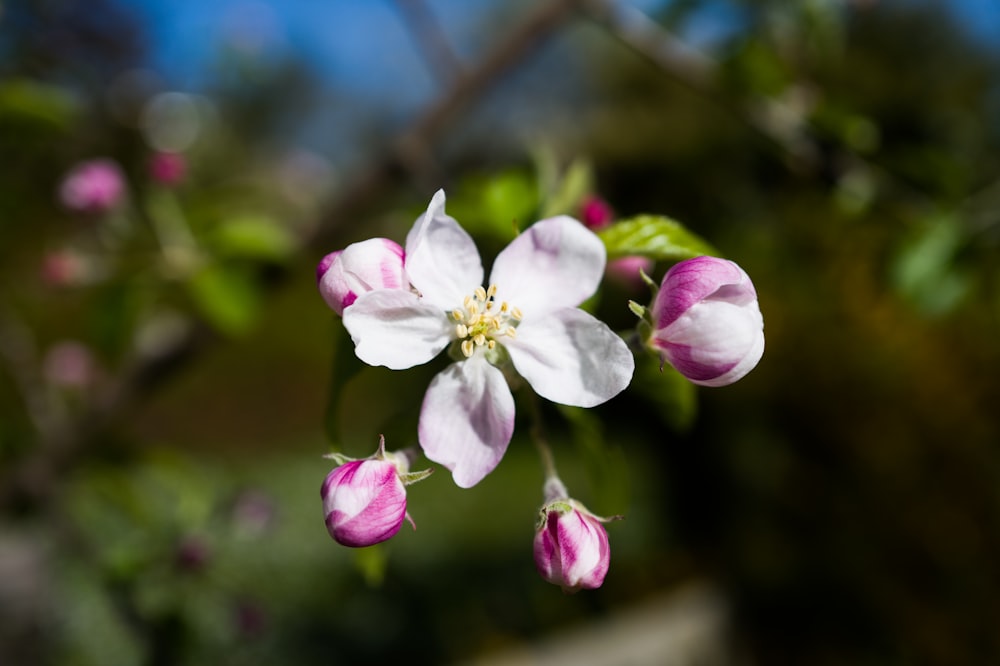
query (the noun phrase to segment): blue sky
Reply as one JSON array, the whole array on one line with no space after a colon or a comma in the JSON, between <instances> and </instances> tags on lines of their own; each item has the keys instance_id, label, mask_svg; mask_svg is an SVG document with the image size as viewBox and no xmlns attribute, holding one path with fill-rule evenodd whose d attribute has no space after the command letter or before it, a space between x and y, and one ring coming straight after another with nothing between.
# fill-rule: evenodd
<instances>
[{"instance_id":1,"label":"blue sky","mask_svg":"<svg viewBox=\"0 0 1000 666\"><path fill-rule=\"evenodd\" d=\"M154 66L178 87L198 87L216 56L222 40L234 42L250 52L257 48L265 58L286 50L303 53L323 75L352 86L421 96L430 80L394 7L395 0L219 0L207 3L201 0L134 0L130 3L151 34ZM482 23L496 15L495 8L505 0L427 0L456 51L468 57L482 46L468 41L482 36ZM983 43L1000 45L1000 0L939 0L952 10ZM734 12L726 10L726 0L710 0L707 9L691 23L688 39L709 40L731 28ZM671 0L617 0L649 11ZM919 0L876 0L880 2L910 2ZM808 0L814 2L839 2L835 0ZM526 3L506 2L523 7Z\"/></svg>"},{"instance_id":2,"label":"blue sky","mask_svg":"<svg viewBox=\"0 0 1000 666\"><path fill-rule=\"evenodd\" d=\"M394 0L131 0L130 7L144 24L151 42L151 66L167 79L169 88L195 91L213 76L213 67L225 43L250 57L267 63L284 54L303 56L320 76L331 82L337 90L355 95L371 107L404 112L422 107L438 90L396 10ZM452 49L469 61L486 48L485 41L503 34L507 24L498 18L497 7L514 6L511 16L517 18L536 3L529 0L424 0L439 21ZM954 12L977 40L1000 48L1000 0L868 0L879 2L940 2ZM703 11L687 24L684 40L704 47L738 27L739 16L732 0L706 0ZM650 12L673 0L616 0ZM849 0L795 0L816 3L837 3Z\"/></svg>"}]
</instances>

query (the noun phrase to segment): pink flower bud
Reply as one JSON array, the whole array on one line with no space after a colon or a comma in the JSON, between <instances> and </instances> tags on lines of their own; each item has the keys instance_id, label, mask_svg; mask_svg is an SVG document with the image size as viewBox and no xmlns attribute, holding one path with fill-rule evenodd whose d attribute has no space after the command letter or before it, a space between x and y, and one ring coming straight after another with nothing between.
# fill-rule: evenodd
<instances>
[{"instance_id":1,"label":"pink flower bud","mask_svg":"<svg viewBox=\"0 0 1000 666\"><path fill-rule=\"evenodd\" d=\"M581 220L585 226L594 231L598 231L607 227L611 224L614 218L614 214L609 204L603 199L594 195L589 195L583 199L580 209Z\"/></svg>"},{"instance_id":2,"label":"pink flower bud","mask_svg":"<svg viewBox=\"0 0 1000 666\"><path fill-rule=\"evenodd\" d=\"M171 187L178 184L183 180L186 173L186 162L184 156L178 153L161 152L153 155L150 159L148 165L150 177L156 182L167 187Z\"/></svg>"},{"instance_id":3,"label":"pink flower bud","mask_svg":"<svg viewBox=\"0 0 1000 666\"><path fill-rule=\"evenodd\" d=\"M321 489L328 531L337 542L345 546L354 547L369 546L389 539L398 532L406 515L406 493L396 465L388 460L368 459L347 462L329 473Z\"/></svg>"},{"instance_id":4,"label":"pink flower bud","mask_svg":"<svg viewBox=\"0 0 1000 666\"><path fill-rule=\"evenodd\" d=\"M62 203L71 210L88 213L103 213L115 207L121 200L124 194L124 179L120 169L116 163L108 159L96 159L78 164L68 173L61 184L59 193Z\"/></svg>"},{"instance_id":5,"label":"pink flower bud","mask_svg":"<svg viewBox=\"0 0 1000 666\"><path fill-rule=\"evenodd\" d=\"M624 287L633 290L638 290L645 284L640 272L651 273L655 265L654 261L650 258L638 255L627 255L608 262L605 272L608 277Z\"/></svg>"},{"instance_id":6,"label":"pink flower bud","mask_svg":"<svg viewBox=\"0 0 1000 666\"><path fill-rule=\"evenodd\" d=\"M708 386L728 385L740 379L756 366L764 351L763 321L754 287L748 275L734 262L718 258L701 256L675 264L665 275L652 309L654 331L649 342L667 362L693 383Z\"/></svg>"},{"instance_id":7,"label":"pink flower bud","mask_svg":"<svg viewBox=\"0 0 1000 666\"><path fill-rule=\"evenodd\" d=\"M393 241L381 238L375 238L350 245L343 250L328 254L317 266L317 279L320 292L326 302L338 315L342 315L344 309L354 303L359 295L373 290L386 288L399 289L407 288L408 284L404 269L404 249Z\"/></svg>"},{"instance_id":8,"label":"pink flower bud","mask_svg":"<svg viewBox=\"0 0 1000 666\"><path fill-rule=\"evenodd\" d=\"M88 270L85 259L78 253L72 250L58 250L46 254L43 258L40 270L41 278L45 284L55 287L60 287L80 285L86 281Z\"/></svg>"},{"instance_id":9,"label":"pink flower bud","mask_svg":"<svg viewBox=\"0 0 1000 666\"><path fill-rule=\"evenodd\" d=\"M96 381L98 373L97 364L90 349L80 342L72 341L63 341L53 346L46 354L44 360L44 375L51 384L60 388L81 390L89 387Z\"/></svg>"},{"instance_id":10,"label":"pink flower bud","mask_svg":"<svg viewBox=\"0 0 1000 666\"><path fill-rule=\"evenodd\" d=\"M601 519L590 513L578 502L572 499L563 498L550 501L541 509L540 518L534 541L534 558L537 570L545 581L561 586L565 592L574 592L583 589L595 589L601 586L608 571L610 562L609 539Z\"/></svg>"}]
</instances>

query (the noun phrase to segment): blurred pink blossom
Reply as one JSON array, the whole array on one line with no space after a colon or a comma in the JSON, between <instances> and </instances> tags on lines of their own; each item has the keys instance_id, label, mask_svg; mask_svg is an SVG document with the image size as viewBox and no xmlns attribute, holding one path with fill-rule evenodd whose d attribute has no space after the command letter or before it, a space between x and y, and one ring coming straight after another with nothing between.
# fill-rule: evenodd
<instances>
[{"instance_id":1,"label":"blurred pink blossom","mask_svg":"<svg viewBox=\"0 0 1000 666\"><path fill-rule=\"evenodd\" d=\"M43 257L40 269L40 275L43 282L48 285L57 287L77 285L81 283L85 277L88 270L84 259L77 252L65 249L49 252Z\"/></svg>"},{"instance_id":2,"label":"blurred pink blossom","mask_svg":"<svg viewBox=\"0 0 1000 666\"><path fill-rule=\"evenodd\" d=\"M79 163L68 172L59 187L59 197L64 206L75 211L87 213L103 213L109 211L120 203L124 195L125 187L123 175L117 163L109 159L100 158Z\"/></svg>"},{"instance_id":3,"label":"blurred pink blossom","mask_svg":"<svg viewBox=\"0 0 1000 666\"><path fill-rule=\"evenodd\" d=\"M96 374L96 363L90 349L85 345L76 341L64 341L56 344L45 354L43 371L46 378L51 384L62 388L83 389L93 384Z\"/></svg>"},{"instance_id":4,"label":"blurred pink blossom","mask_svg":"<svg viewBox=\"0 0 1000 666\"><path fill-rule=\"evenodd\" d=\"M177 185L183 181L187 171L187 162L181 153L159 152L152 155L149 160L148 166L150 177L156 182L167 187L171 187Z\"/></svg>"}]
</instances>

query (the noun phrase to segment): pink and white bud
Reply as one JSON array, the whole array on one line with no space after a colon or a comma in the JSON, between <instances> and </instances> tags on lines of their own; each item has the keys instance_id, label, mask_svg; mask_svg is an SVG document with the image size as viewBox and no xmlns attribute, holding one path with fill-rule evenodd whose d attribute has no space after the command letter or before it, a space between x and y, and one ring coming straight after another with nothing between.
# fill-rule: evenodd
<instances>
[{"instance_id":1,"label":"pink and white bud","mask_svg":"<svg viewBox=\"0 0 1000 666\"><path fill-rule=\"evenodd\" d=\"M178 153L161 152L151 155L148 165L149 174L153 181L167 187L172 187L182 182L186 174L187 166L184 156Z\"/></svg>"},{"instance_id":2,"label":"pink and white bud","mask_svg":"<svg viewBox=\"0 0 1000 666\"><path fill-rule=\"evenodd\" d=\"M405 518L415 527L406 510L407 501L405 486L422 480L431 474L431 469L414 472L408 470L413 455L412 451L386 452L384 438L380 437L379 448L371 457L356 461L338 453L325 456L343 463L328 474L321 488L326 524L329 533L340 544L351 547L362 547L376 544L395 536Z\"/></svg>"},{"instance_id":3,"label":"pink and white bud","mask_svg":"<svg viewBox=\"0 0 1000 666\"><path fill-rule=\"evenodd\" d=\"M763 319L759 308L756 291L748 275L735 262L707 256L700 256L676 264L665 275L652 308L653 332L648 344L660 352L662 358L693 383L713 387L731 384L744 376L757 365L764 351Z\"/></svg>"},{"instance_id":4,"label":"pink and white bud","mask_svg":"<svg viewBox=\"0 0 1000 666\"><path fill-rule=\"evenodd\" d=\"M550 479L546 486L546 503L541 510L534 540L534 558L537 570L544 580L562 587L563 591L569 593L584 589L596 589L602 585L610 566L610 550L608 536L603 524L607 520L596 516L575 500L566 497L565 489L557 479Z\"/></svg>"},{"instance_id":5,"label":"pink and white bud","mask_svg":"<svg viewBox=\"0 0 1000 666\"><path fill-rule=\"evenodd\" d=\"M101 213L106 212L117 206L124 196L125 187L122 172L116 163L108 159L95 159L78 164L68 173L60 185L59 194L61 202L71 210L87 213Z\"/></svg>"},{"instance_id":6,"label":"pink and white bud","mask_svg":"<svg viewBox=\"0 0 1000 666\"><path fill-rule=\"evenodd\" d=\"M329 473L321 489L327 530L338 543L351 547L365 547L388 540L398 532L406 515L406 491L395 464L387 460L367 459L347 462Z\"/></svg>"},{"instance_id":7,"label":"pink and white bud","mask_svg":"<svg viewBox=\"0 0 1000 666\"><path fill-rule=\"evenodd\" d=\"M339 315L356 300L359 295L377 289L406 289L409 285L404 268L404 249L389 239L375 238L350 245L343 250L331 253L322 259L317 268L317 279L320 292L327 304Z\"/></svg>"}]
</instances>

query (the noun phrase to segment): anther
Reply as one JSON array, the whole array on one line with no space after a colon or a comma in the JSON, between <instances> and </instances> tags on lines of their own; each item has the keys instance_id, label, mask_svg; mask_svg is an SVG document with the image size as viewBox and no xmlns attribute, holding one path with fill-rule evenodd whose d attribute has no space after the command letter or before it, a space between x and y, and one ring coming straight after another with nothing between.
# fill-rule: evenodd
<instances>
[{"instance_id":1,"label":"anther","mask_svg":"<svg viewBox=\"0 0 1000 666\"><path fill-rule=\"evenodd\" d=\"M474 343L470 340L464 340L461 345L461 349L465 357L469 358L473 355L474 347Z\"/></svg>"}]
</instances>

